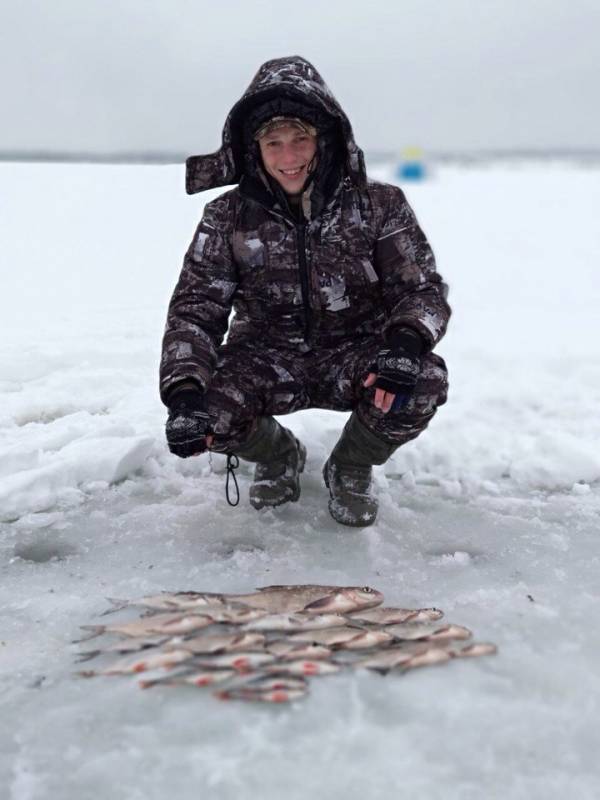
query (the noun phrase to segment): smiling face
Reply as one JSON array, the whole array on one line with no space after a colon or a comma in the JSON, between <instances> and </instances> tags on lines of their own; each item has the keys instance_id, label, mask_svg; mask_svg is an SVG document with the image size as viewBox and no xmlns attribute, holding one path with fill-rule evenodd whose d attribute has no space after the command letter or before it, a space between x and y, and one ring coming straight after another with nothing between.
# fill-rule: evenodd
<instances>
[{"instance_id":1,"label":"smiling face","mask_svg":"<svg viewBox=\"0 0 600 800\"><path fill-rule=\"evenodd\" d=\"M259 143L263 164L266 170L281 186L288 195L295 195L300 193L308 176L314 167L313 161L317 148L317 138L293 125L286 125L266 133L259 139Z\"/></svg>"}]
</instances>

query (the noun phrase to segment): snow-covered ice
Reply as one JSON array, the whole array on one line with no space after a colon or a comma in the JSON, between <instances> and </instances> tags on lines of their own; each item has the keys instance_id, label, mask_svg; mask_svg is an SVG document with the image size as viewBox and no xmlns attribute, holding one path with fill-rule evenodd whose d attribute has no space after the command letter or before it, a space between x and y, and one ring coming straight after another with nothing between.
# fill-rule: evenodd
<instances>
[{"instance_id":1,"label":"snow-covered ice","mask_svg":"<svg viewBox=\"0 0 600 800\"><path fill-rule=\"evenodd\" d=\"M600 168L574 162L518 162L438 167L432 180L405 187L450 286L454 318L439 351L449 363L450 400L421 437L400 450L376 475L381 504L378 523L366 531L346 530L330 519L320 469L343 424L344 414L312 410L285 418L310 450L299 504L257 514L246 502L251 465L240 467L241 505L225 505L223 457L180 460L167 453L163 435L165 412L157 396L158 356L167 303L206 196L186 198L181 167L0 164L0 238L2 245L0 376L0 796L13 800L157 800L164 798L387 798L550 800L567 796L583 800L600 797L599 685L600 348L598 342ZM141 692L127 679L75 680L73 638L106 607L105 596L129 598L163 589L243 591L270 583L370 584L384 591L388 605L442 607L448 620L472 627L478 639L498 643L499 656L413 672L403 677L345 674L313 681L309 698L287 709L220 703L206 693L165 688ZM378 166L373 176L390 180L391 170Z\"/></svg>"}]
</instances>

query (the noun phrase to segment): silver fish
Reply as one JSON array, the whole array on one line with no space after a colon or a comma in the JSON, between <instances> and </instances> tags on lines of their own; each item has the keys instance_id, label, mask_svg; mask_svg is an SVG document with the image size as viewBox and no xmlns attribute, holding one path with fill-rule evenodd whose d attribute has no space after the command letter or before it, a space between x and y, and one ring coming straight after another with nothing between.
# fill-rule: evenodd
<instances>
[{"instance_id":1,"label":"silver fish","mask_svg":"<svg viewBox=\"0 0 600 800\"><path fill-rule=\"evenodd\" d=\"M459 658L478 657L488 655L493 655L497 653L497 646L491 643L470 643L466 645L460 645L453 642L446 646L448 651L453 658Z\"/></svg>"},{"instance_id":2,"label":"silver fish","mask_svg":"<svg viewBox=\"0 0 600 800\"><path fill-rule=\"evenodd\" d=\"M332 654L332 649L318 644L301 642L292 642L285 640L279 640L266 645L266 650L270 653L284 660L313 659L318 660L329 659Z\"/></svg>"},{"instance_id":3,"label":"silver fish","mask_svg":"<svg viewBox=\"0 0 600 800\"><path fill-rule=\"evenodd\" d=\"M345 650L358 650L369 649L380 646L390 644L396 640L393 635L383 630L372 629L360 632L354 637L340 644L339 648Z\"/></svg>"},{"instance_id":4,"label":"silver fish","mask_svg":"<svg viewBox=\"0 0 600 800\"><path fill-rule=\"evenodd\" d=\"M230 668L240 672L247 672L254 669L261 668L272 663L276 660L275 656L266 652L248 652L228 653L206 657L200 656L194 658L194 664L198 666L211 669L214 668Z\"/></svg>"},{"instance_id":5,"label":"silver fish","mask_svg":"<svg viewBox=\"0 0 600 800\"><path fill-rule=\"evenodd\" d=\"M329 647L337 647L351 640L362 633L363 629L357 626L340 625L342 626L329 628L321 630L310 630L293 633L288 637L288 641L299 643L300 642L311 642Z\"/></svg>"},{"instance_id":6,"label":"silver fish","mask_svg":"<svg viewBox=\"0 0 600 800\"><path fill-rule=\"evenodd\" d=\"M269 614L244 625L242 630L255 631L290 631L290 632L328 628L343 625L346 620L342 615L336 614L327 614L315 615L298 612L294 614Z\"/></svg>"},{"instance_id":7,"label":"silver fish","mask_svg":"<svg viewBox=\"0 0 600 800\"><path fill-rule=\"evenodd\" d=\"M283 585L262 587L253 593L241 594L228 594L205 592L188 592L166 593L144 597L133 601L124 601L108 598L115 608L104 613L109 613L130 606L143 606L155 610L195 609L202 610L205 606L243 604L270 612L291 613L302 611L319 614L327 611L342 613L373 607L383 602L383 594L369 587L345 587L308 584L310 585Z\"/></svg>"},{"instance_id":8,"label":"silver fish","mask_svg":"<svg viewBox=\"0 0 600 800\"><path fill-rule=\"evenodd\" d=\"M169 669L193 657L188 651L180 650L174 650L168 653L162 652L155 652L122 659L111 666L98 670L91 670L81 671L76 674L82 677L92 677L100 675L114 675L133 674L160 668Z\"/></svg>"},{"instance_id":9,"label":"silver fish","mask_svg":"<svg viewBox=\"0 0 600 800\"><path fill-rule=\"evenodd\" d=\"M215 624L224 624L241 625L247 622L262 618L268 614L265 610L254 608L238 603L224 603L219 605L207 605L195 610L180 610L178 613L186 615L194 615L209 616ZM160 614L157 611L149 609L142 614L142 618L154 617Z\"/></svg>"},{"instance_id":10,"label":"silver fish","mask_svg":"<svg viewBox=\"0 0 600 800\"><path fill-rule=\"evenodd\" d=\"M225 689L238 689L242 688L257 691L263 691L281 689L306 689L308 684L306 678L282 675L275 675L251 674L234 678Z\"/></svg>"},{"instance_id":11,"label":"silver fish","mask_svg":"<svg viewBox=\"0 0 600 800\"><path fill-rule=\"evenodd\" d=\"M113 606L100 616L114 613L127 607L138 606L159 611L187 611L224 604L222 595L214 593L201 593L189 591L184 591L173 593L165 592L155 595L151 595L130 601L107 597L108 602Z\"/></svg>"},{"instance_id":12,"label":"silver fish","mask_svg":"<svg viewBox=\"0 0 600 800\"><path fill-rule=\"evenodd\" d=\"M472 632L466 628L462 626L452 624L438 625L431 623L414 624L409 622L403 624L386 626L386 631L399 640L414 640L427 639L431 640L454 639L464 640L472 637Z\"/></svg>"},{"instance_id":13,"label":"silver fish","mask_svg":"<svg viewBox=\"0 0 600 800\"><path fill-rule=\"evenodd\" d=\"M262 668L263 672L274 674L297 676L312 676L332 674L340 671L342 667L334 662L324 660L304 659L286 662L281 661L275 664L268 665Z\"/></svg>"},{"instance_id":14,"label":"silver fish","mask_svg":"<svg viewBox=\"0 0 600 800\"><path fill-rule=\"evenodd\" d=\"M258 650L263 652L266 639L264 634L248 632L227 634L208 634L186 639L178 637L167 641L162 645L164 650L183 649L194 654L229 653Z\"/></svg>"},{"instance_id":15,"label":"silver fish","mask_svg":"<svg viewBox=\"0 0 600 800\"><path fill-rule=\"evenodd\" d=\"M141 679L138 683L141 688L147 688L159 685L189 685L199 687L210 686L227 681L237 674L235 670L227 669L211 669L211 670L195 668L175 675L168 675L164 677L148 680Z\"/></svg>"},{"instance_id":16,"label":"silver fish","mask_svg":"<svg viewBox=\"0 0 600 800\"><path fill-rule=\"evenodd\" d=\"M369 587L346 587L315 585L276 585L259 588L255 593L223 596L226 600L240 602L275 613L293 613L303 611L310 614L341 613L374 607L383 602L383 594Z\"/></svg>"},{"instance_id":17,"label":"silver fish","mask_svg":"<svg viewBox=\"0 0 600 800\"><path fill-rule=\"evenodd\" d=\"M377 624L387 626L385 625L399 624L407 622L416 623L436 621L443 617L443 612L435 608L409 609L386 607L379 607L349 614L349 618L360 622Z\"/></svg>"},{"instance_id":18,"label":"silver fish","mask_svg":"<svg viewBox=\"0 0 600 800\"><path fill-rule=\"evenodd\" d=\"M425 666L430 666L448 661L453 657L446 648L437 646L428 649L424 652L416 655L406 663L401 666L403 671Z\"/></svg>"},{"instance_id":19,"label":"silver fish","mask_svg":"<svg viewBox=\"0 0 600 800\"><path fill-rule=\"evenodd\" d=\"M415 656L402 666L403 671L423 666L428 666L446 662L453 658L474 657L493 654L497 652L497 648L492 644L484 643L464 645L460 645L453 642L436 642L434 646Z\"/></svg>"},{"instance_id":20,"label":"silver fish","mask_svg":"<svg viewBox=\"0 0 600 800\"><path fill-rule=\"evenodd\" d=\"M455 640L442 640L426 640L406 642L398 646L389 648L352 664L353 668L365 668L385 672L397 668L407 669L430 664L446 662L452 658L477 657L496 653L497 649L495 645L488 643L470 643L466 645Z\"/></svg>"},{"instance_id":21,"label":"silver fish","mask_svg":"<svg viewBox=\"0 0 600 800\"><path fill-rule=\"evenodd\" d=\"M88 651L79 651L77 662L84 662L105 653L113 652L124 653L131 653L154 648L172 641L171 637L164 635L156 635L147 637L122 639L107 644L100 649Z\"/></svg>"},{"instance_id":22,"label":"silver fish","mask_svg":"<svg viewBox=\"0 0 600 800\"><path fill-rule=\"evenodd\" d=\"M388 648L384 650L357 661L353 662L352 667L360 669L363 668L385 672L396 667L404 665L417 656L422 655L431 649L437 649L436 644L426 642L411 642L400 646Z\"/></svg>"},{"instance_id":23,"label":"silver fish","mask_svg":"<svg viewBox=\"0 0 600 800\"><path fill-rule=\"evenodd\" d=\"M213 619L209 616L198 614L189 614L185 612L162 614L130 622L107 625L80 626L84 630L89 630L91 634L75 642L86 641L106 633L112 633L132 637L145 637L152 634L167 634L172 635L190 633L213 624Z\"/></svg>"},{"instance_id":24,"label":"silver fish","mask_svg":"<svg viewBox=\"0 0 600 800\"><path fill-rule=\"evenodd\" d=\"M268 612L262 609L242 606L240 603L233 605L225 605L219 608L213 607L208 607L200 613L207 614L212 617L213 621L217 623L236 625L243 625L267 616Z\"/></svg>"},{"instance_id":25,"label":"silver fish","mask_svg":"<svg viewBox=\"0 0 600 800\"><path fill-rule=\"evenodd\" d=\"M343 626L321 631L308 631L295 634L289 637L290 641L300 642L301 641L317 643L340 650L355 650L368 649L393 643L398 640L385 629L370 628L364 629L358 627Z\"/></svg>"},{"instance_id":26,"label":"silver fish","mask_svg":"<svg viewBox=\"0 0 600 800\"><path fill-rule=\"evenodd\" d=\"M281 688L263 691L240 688L238 689L223 690L215 693L216 698L223 700L230 700L234 699L252 702L266 702L279 703L290 702L300 699L305 696L308 690L307 688L299 689L293 689Z\"/></svg>"}]
</instances>

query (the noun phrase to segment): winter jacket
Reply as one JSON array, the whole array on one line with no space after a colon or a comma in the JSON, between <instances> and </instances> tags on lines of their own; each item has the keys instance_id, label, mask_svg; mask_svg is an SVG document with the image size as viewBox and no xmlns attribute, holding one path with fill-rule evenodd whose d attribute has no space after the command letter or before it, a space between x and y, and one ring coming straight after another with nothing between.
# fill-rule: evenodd
<instances>
[{"instance_id":1,"label":"winter jacket","mask_svg":"<svg viewBox=\"0 0 600 800\"><path fill-rule=\"evenodd\" d=\"M403 326L419 332L426 349L431 350L445 333L450 314L446 287L436 269L433 253L400 188L367 179L362 151L356 146L349 120L314 67L299 56L266 61L228 116L224 126L222 147L215 154L193 157L187 160L186 187L189 194L238 182L238 186L207 204L185 258L183 268L169 306L160 371L160 393L164 402L172 385L189 379L206 389L216 365L218 349L229 327L228 342L251 341L299 354L339 345L350 337L381 336ZM335 121L343 154L341 169L328 172L326 184L311 185L302 199L303 214L294 216L281 193L274 190L261 172L258 155L249 148L243 122L257 105L271 102L276 113L279 101L308 103Z\"/></svg>"}]
</instances>

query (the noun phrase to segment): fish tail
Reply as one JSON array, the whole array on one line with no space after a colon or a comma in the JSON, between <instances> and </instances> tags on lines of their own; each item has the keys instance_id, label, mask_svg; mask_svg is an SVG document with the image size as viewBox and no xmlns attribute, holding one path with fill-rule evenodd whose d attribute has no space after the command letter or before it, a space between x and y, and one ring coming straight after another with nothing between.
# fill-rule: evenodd
<instances>
[{"instance_id":1,"label":"fish tail","mask_svg":"<svg viewBox=\"0 0 600 800\"><path fill-rule=\"evenodd\" d=\"M101 625L83 625L79 627L83 630L87 630L91 632L90 634L81 638L77 640L73 640L72 643L82 643L94 638L103 634L106 628L105 626Z\"/></svg>"},{"instance_id":2,"label":"fish tail","mask_svg":"<svg viewBox=\"0 0 600 800\"><path fill-rule=\"evenodd\" d=\"M138 681L138 686L143 689L149 688L158 684L161 683L161 679L146 680L148 679L143 679Z\"/></svg>"},{"instance_id":3,"label":"fish tail","mask_svg":"<svg viewBox=\"0 0 600 800\"><path fill-rule=\"evenodd\" d=\"M78 663L84 662L92 659L99 655L101 651L99 650L93 650L91 651L84 651L79 653L79 658L75 660L77 664Z\"/></svg>"},{"instance_id":4,"label":"fish tail","mask_svg":"<svg viewBox=\"0 0 600 800\"><path fill-rule=\"evenodd\" d=\"M106 597L105 599L110 603L112 607L104 611L100 616L102 616L114 613L128 606L129 605L128 601L116 598Z\"/></svg>"}]
</instances>

